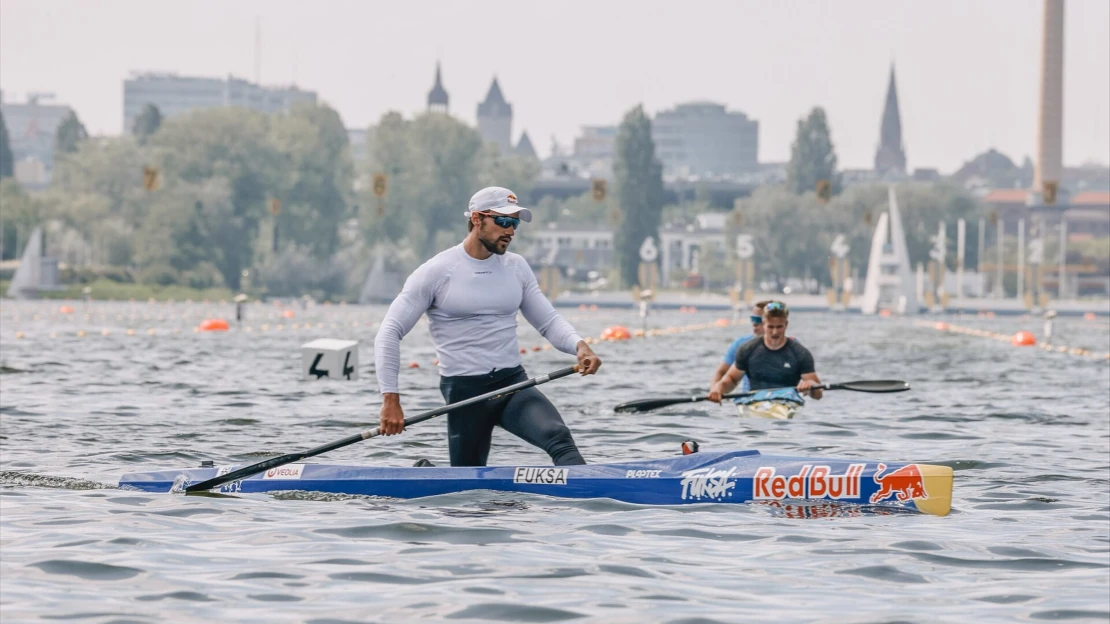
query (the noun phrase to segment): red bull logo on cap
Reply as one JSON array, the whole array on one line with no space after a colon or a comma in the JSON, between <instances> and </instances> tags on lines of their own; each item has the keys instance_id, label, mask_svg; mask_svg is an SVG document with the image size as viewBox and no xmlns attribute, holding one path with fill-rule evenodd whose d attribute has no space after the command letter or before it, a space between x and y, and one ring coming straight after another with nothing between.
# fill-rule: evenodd
<instances>
[{"instance_id":1,"label":"red bull logo on cap","mask_svg":"<svg viewBox=\"0 0 1110 624\"><path fill-rule=\"evenodd\" d=\"M753 500L807 499L859 499L861 476L867 464L850 464L844 475L833 475L829 466L804 465L798 473L791 475L777 475L775 467L761 467L757 469L753 481Z\"/></svg>"},{"instance_id":2,"label":"red bull logo on cap","mask_svg":"<svg viewBox=\"0 0 1110 624\"><path fill-rule=\"evenodd\" d=\"M873 479L881 488L870 496L870 503L876 503L894 497L900 502L905 502L915 499L928 499L921 470L917 464L910 464L894 470L884 475L882 474L886 469L886 464L879 463Z\"/></svg>"}]
</instances>

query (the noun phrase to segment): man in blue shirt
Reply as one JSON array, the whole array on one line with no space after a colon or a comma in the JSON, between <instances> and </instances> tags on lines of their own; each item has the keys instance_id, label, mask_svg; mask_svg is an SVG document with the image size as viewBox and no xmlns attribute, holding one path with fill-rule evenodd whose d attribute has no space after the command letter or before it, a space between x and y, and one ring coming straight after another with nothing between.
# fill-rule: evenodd
<instances>
[{"instance_id":1,"label":"man in blue shirt","mask_svg":"<svg viewBox=\"0 0 1110 624\"><path fill-rule=\"evenodd\" d=\"M752 309L750 319L752 326L752 332L741 336L732 342L728 348L721 362L714 373L709 387L712 388L728 371L730 367L735 361L737 351L741 345L755 338L762 337L764 333L762 313L769 301L762 301L755 304ZM745 393L750 390L750 383L746 374L742 379L738 390Z\"/></svg>"}]
</instances>

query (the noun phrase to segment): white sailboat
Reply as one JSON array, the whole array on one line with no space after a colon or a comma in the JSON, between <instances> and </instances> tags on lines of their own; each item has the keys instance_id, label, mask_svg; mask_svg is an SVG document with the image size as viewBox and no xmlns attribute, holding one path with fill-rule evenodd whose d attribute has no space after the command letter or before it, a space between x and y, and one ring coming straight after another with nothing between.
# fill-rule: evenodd
<instances>
[{"instance_id":1,"label":"white sailboat","mask_svg":"<svg viewBox=\"0 0 1110 624\"><path fill-rule=\"evenodd\" d=\"M45 291L60 290L57 259L43 256L43 235L41 227L36 227L32 232L26 245L18 267L9 286L6 296L15 299L33 299L38 297L39 293Z\"/></svg>"},{"instance_id":2,"label":"white sailboat","mask_svg":"<svg viewBox=\"0 0 1110 624\"><path fill-rule=\"evenodd\" d=\"M386 303L391 302L401 291L401 280L398 272L389 268L382 249L380 245L376 251L376 259L361 289L359 300L359 304Z\"/></svg>"},{"instance_id":3,"label":"white sailboat","mask_svg":"<svg viewBox=\"0 0 1110 624\"><path fill-rule=\"evenodd\" d=\"M864 291L860 304L862 314L874 314L884 308L906 315L916 315L919 311L918 298L908 256L908 250L894 188L888 188L889 198L888 211L880 214L872 241Z\"/></svg>"}]
</instances>

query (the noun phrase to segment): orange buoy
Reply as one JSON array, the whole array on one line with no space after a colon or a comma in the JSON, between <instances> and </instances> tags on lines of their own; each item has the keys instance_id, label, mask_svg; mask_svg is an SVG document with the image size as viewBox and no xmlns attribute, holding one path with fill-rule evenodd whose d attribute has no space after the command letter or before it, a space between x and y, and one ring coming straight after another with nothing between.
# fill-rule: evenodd
<instances>
[{"instance_id":1,"label":"orange buoy","mask_svg":"<svg viewBox=\"0 0 1110 624\"><path fill-rule=\"evenodd\" d=\"M939 331L949 331L949 325L945 322L937 322L934 326L935 329Z\"/></svg>"},{"instance_id":2,"label":"orange buoy","mask_svg":"<svg viewBox=\"0 0 1110 624\"><path fill-rule=\"evenodd\" d=\"M542 347L538 345L536 347L535 345L532 349L533 352L538 352L542 350Z\"/></svg>"},{"instance_id":3,"label":"orange buoy","mask_svg":"<svg viewBox=\"0 0 1110 624\"><path fill-rule=\"evenodd\" d=\"M64 314L71 314L75 312L74 308L68 305L64 305L59 308L59 313Z\"/></svg>"},{"instance_id":4,"label":"orange buoy","mask_svg":"<svg viewBox=\"0 0 1110 624\"><path fill-rule=\"evenodd\" d=\"M589 308L585 305L587 304L580 304L578 307L579 311L587 311L588 309Z\"/></svg>"},{"instance_id":5,"label":"orange buoy","mask_svg":"<svg viewBox=\"0 0 1110 624\"><path fill-rule=\"evenodd\" d=\"M282 317L287 319L291 319L295 317L295 312L291 309L287 309L282 312Z\"/></svg>"},{"instance_id":6,"label":"orange buoy","mask_svg":"<svg viewBox=\"0 0 1110 624\"><path fill-rule=\"evenodd\" d=\"M878 312L880 317L888 318L892 316L891 310L887 309L882 309Z\"/></svg>"},{"instance_id":7,"label":"orange buoy","mask_svg":"<svg viewBox=\"0 0 1110 624\"><path fill-rule=\"evenodd\" d=\"M689 313L693 314L697 313L697 307L695 306L690 306L688 309Z\"/></svg>"},{"instance_id":8,"label":"orange buoy","mask_svg":"<svg viewBox=\"0 0 1110 624\"><path fill-rule=\"evenodd\" d=\"M1011 343L1014 346L1036 346L1036 340L1033 333L1026 331L1019 331L1012 336Z\"/></svg>"},{"instance_id":9,"label":"orange buoy","mask_svg":"<svg viewBox=\"0 0 1110 624\"><path fill-rule=\"evenodd\" d=\"M525 348L520 348L519 350L521 354L525 354L527 353L527 349Z\"/></svg>"},{"instance_id":10,"label":"orange buoy","mask_svg":"<svg viewBox=\"0 0 1110 624\"><path fill-rule=\"evenodd\" d=\"M1086 321L1093 321L1097 320L1097 315L1093 312L1088 312L1084 314L1083 319Z\"/></svg>"},{"instance_id":11,"label":"orange buoy","mask_svg":"<svg viewBox=\"0 0 1110 624\"><path fill-rule=\"evenodd\" d=\"M684 314L687 313L688 309L687 306L680 306L679 311L680 314Z\"/></svg>"},{"instance_id":12,"label":"orange buoy","mask_svg":"<svg viewBox=\"0 0 1110 624\"><path fill-rule=\"evenodd\" d=\"M988 318L995 318L995 312L991 311L987 311L986 316Z\"/></svg>"},{"instance_id":13,"label":"orange buoy","mask_svg":"<svg viewBox=\"0 0 1110 624\"><path fill-rule=\"evenodd\" d=\"M717 327L726 327L730 325L730 320L726 318L719 318L715 323Z\"/></svg>"},{"instance_id":14,"label":"orange buoy","mask_svg":"<svg viewBox=\"0 0 1110 624\"><path fill-rule=\"evenodd\" d=\"M228 331L229 327L228 322L223 319L215 318L213 319L204 319L197 328L201 331Z\"/></svg>"},{"instance_id":15,"label":"orange buoy","mask_svg":"<svg viewBox=\"0 0 1110 624\"><path fill-rule=\"evenodd\" d=\"M591 304L589 307L589 311L594 312L598 311L598 306L595 304Z\"/></svg>"},{"instance_id":16,"label":"orange buoy","mask_svg":"<svg viewBox=\"0 0 1110 624\"><path fill-rule=\"evenodd\" d=\"M617 341L620 340L627 340L631 338L631 332L625 326L611 326L602 331L601 338L603 340Z\"/></svg>"},{"instance_id":17,"label":"orange buoy","mask_svg":"<svg viewBox=\"0 0 1110 624\"><path fill-rule=\"evenodd\" d=\"M418 368L420 367L419 363L415 362L410 362L408 368L413 369Z\"/></svg>"}]
</instances>

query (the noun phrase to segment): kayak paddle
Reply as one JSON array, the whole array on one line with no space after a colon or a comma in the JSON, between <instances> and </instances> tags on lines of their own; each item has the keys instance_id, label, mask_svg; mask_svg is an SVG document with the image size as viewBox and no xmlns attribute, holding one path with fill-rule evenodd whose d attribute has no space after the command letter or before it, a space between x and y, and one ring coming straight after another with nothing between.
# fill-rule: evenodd
<instances>
[{"instance_id":1,"label":"kayak paddle","mask_svg":"<svg viewBox=\"0 0 1110 624\"><path fill-rule=\"evenodd\" d=\"M295 462L347 446L380 435L380 426L303 452L288 454L268 459L183 488L186 493L205 492L223 485L246 478L273 468ZM503 396L573 374L578 370L578 365L564 368L548 374L531 378L521 382L468 399L430 410L404 420L405 428L445 413L483 401Z\"/></svg>"},{"instance_id":2,"label":"kayak paddle","mask_svg":"<svg viewBox=\"0 0 1110 624\"><path fill-rule=\"evenodd\" d=\"M883 393L900 392L909 390L910 386L907 382L898 380L864 380L833 384L816 385L814 389L833 390L846 390L869 393ZM644 412L682 403L698 402L708 400L708 395L701 396L675 397L665 397L650 399L644 399L623 403L614 407L614 411L620 413L631 413ZM721 400L751 396L761 391L750 391L723 395Z\"/></svg>"}]
</instances>

